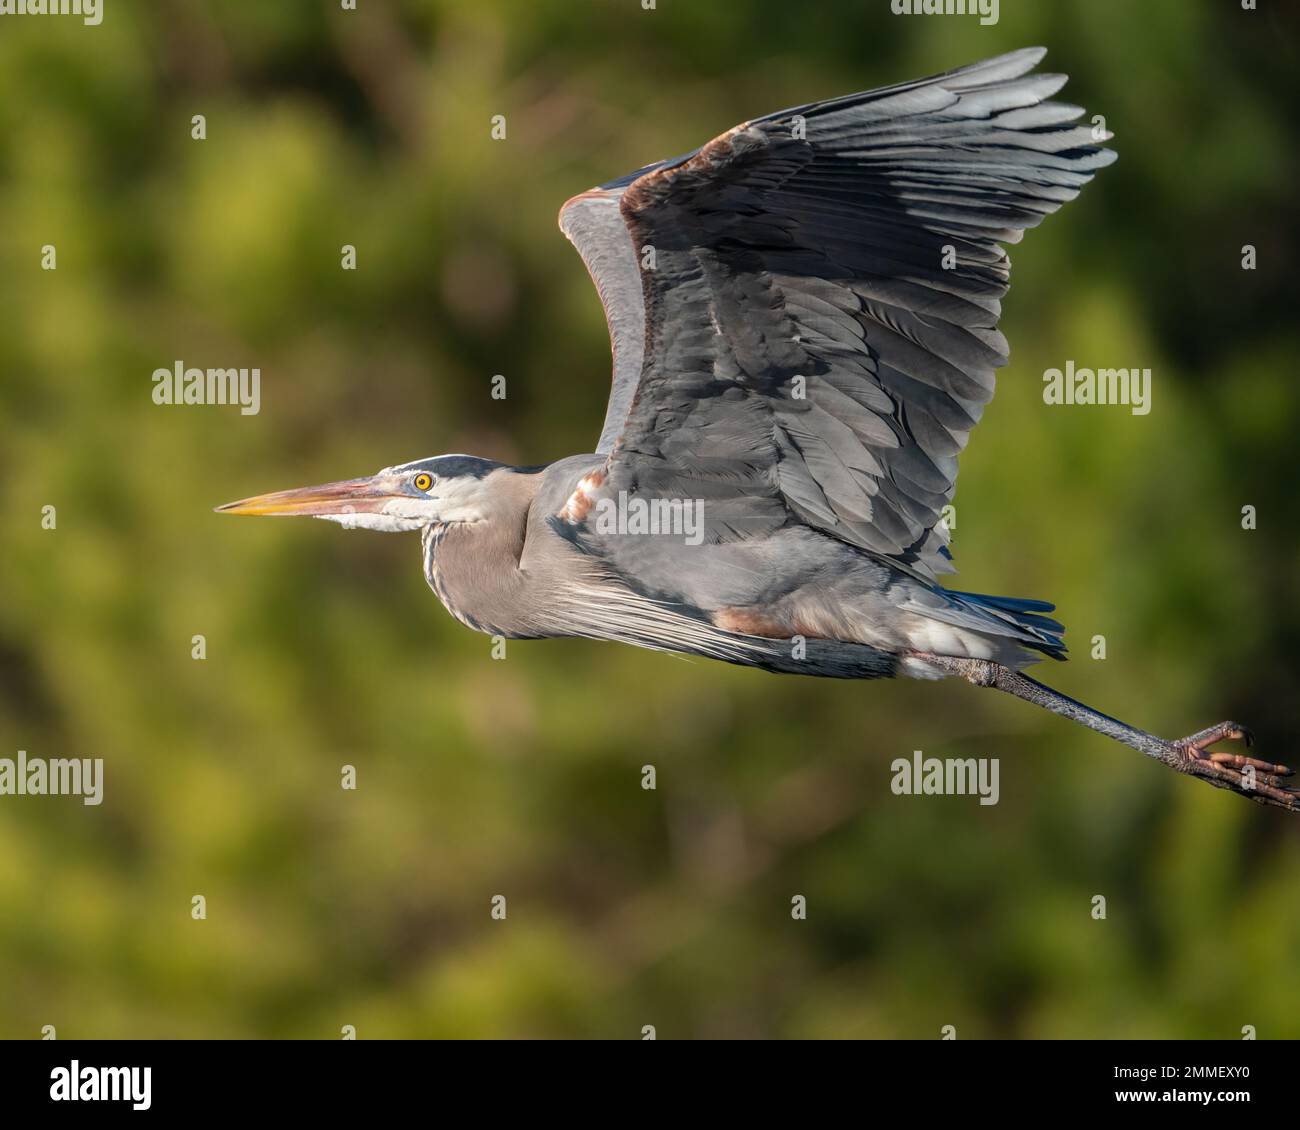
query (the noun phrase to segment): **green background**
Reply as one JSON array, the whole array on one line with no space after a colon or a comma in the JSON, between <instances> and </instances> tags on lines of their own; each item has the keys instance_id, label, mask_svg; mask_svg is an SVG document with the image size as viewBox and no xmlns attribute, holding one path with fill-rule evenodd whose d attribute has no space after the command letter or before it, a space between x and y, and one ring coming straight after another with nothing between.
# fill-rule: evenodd
<instances>
[{"instance_id":1,"label":"green background","mask_svg":"<svg viewBox=\"0 0 1300 1130\"><path fill-rule=\"evenodd\" d=\"M293 3L106 0L103 26L40 17L0 18L0 755L103 757L106 800L0 797L0 1036L318 1037L564 1036L767 1037L1011 1037L1300 1036L1300 820L1192 782L1045 712L959 683L844 683L770 675L577 640L511 643L505 660L445 614L423 582L416 539L214 516L211 506L252 493L356 475L442 451L534 464L591 448L603 414L609 351L596 294L554 219L567 196L780 107L916 77L1037 42L1072 80L1063 97L1105 115L1120 161L1019 247L1003 323L1014 357L963 462L954 545L961 589L1053 598L1069 627L1073 661L1038 671L1064 691L1171 738L1230 716L1256 727L1266 756L1297 757L1296 449L1296 8L1276 2L1003 2L1000 20L890 16L885 0L830 3L579 0ZM1001 759L1001 804L891 795L889 763L912 752ZM1067 361L1153 369L1153 411L1044 407L1041 372ZM262 368L262 411L153 405L150 374L176 362ZM340 271L341 245L357 246L359 270ZM40 270L42 245L57 246L58 270ZM340 789L342 765L357 766L359 789ZM507 140L491 140L491 115L507 116ZM1258 269L1241 270L1243 244L1258 247Z\"/></svg>"}]
</instances>

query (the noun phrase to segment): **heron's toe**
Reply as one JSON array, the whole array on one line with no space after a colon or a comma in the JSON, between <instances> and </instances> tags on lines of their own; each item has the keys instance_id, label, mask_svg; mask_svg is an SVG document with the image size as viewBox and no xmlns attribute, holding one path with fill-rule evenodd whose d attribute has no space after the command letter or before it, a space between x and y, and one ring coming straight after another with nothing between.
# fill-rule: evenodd
<instances>
[{"instance_id":1,"label":"heron's toe","mask_svg":"<svg viewBox=\"0 0 1300 1130\"><path fill-rule=\"evenodd\" d=\"M1228 720L1172 744L1188 759L1205 761L1241 770L1249 768L1257 772L1279 777L1292 775L1293 771L1286 765L1226 751L1213 751L1208 748L1220 741L1243 741L1248 748L1254 744L1254 734L1246 727Z\"/></svg>"},{"instance_id":2,"label":"heron's toe","mask_svg":"<svg viewBox=\"0 0 1300 1130\"><path fill-rule=\"evenodd\" d=\"M1233 722L1225 722L1170 744L1182 760L1176 767L1186 774L1200 777L1219 787L1251 797L1263 804L1300 812L1300 791L1289 787L1284 779L1294 772L1286 765L1235 753L1209 750L1210 746L1220 741L1243 741L1249 746L1254 739L1246 727Z\"/></svg>"}]
</instances>

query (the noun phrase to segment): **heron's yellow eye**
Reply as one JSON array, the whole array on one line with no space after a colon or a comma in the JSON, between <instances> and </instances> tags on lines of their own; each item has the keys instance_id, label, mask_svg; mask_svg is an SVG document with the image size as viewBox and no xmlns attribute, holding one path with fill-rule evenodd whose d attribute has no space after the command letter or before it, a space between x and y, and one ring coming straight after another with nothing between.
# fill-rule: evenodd
<instances>
[{"instance_id":1,"label":"heron's yellow eye","mask_svg":"<svg viewBox=\"0 0 1300 1130\"><path fill-rule=\"evenodd\" d=\"M427 491L432 485L432 477L427 473L421 473L417 474L413 481L416 488L421 491Z\"/></svg>"}]
</instances>

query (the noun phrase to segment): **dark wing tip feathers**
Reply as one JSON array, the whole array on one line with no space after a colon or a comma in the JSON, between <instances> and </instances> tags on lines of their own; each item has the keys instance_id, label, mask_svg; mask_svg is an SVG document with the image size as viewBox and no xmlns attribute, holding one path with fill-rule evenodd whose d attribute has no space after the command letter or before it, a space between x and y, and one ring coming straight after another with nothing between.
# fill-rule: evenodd
<instances>
[{"instance_id":1,"label":"dark wing tip feathers","mask_svg":"<svg viewBox=\"0 0 1300 1130\"><path fill-rule=\"evenodd\" d=\"M1021 49L926 78L807 104L768 114L725 131L723 136L753 124L778 121L793 115L841 108L863 100L930 83L938 79L981 74L985 75L996 74L1001 78L1019 76L1031 70L1046 54L1046 48L1039 46ZM676 168L697 156L706 146L702 146L677 156L656 161L599 185L600 190L625 189L644 175ZM1040 76L1060 80L1057 89L1067 81L1067 75Z\"/></svg>"}]
</instances>

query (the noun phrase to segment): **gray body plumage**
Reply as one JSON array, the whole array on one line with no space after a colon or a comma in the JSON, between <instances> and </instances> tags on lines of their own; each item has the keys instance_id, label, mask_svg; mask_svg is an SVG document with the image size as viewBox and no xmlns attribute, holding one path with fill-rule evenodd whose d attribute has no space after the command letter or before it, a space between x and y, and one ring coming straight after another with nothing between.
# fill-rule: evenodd
<instances>
[{"instance_id":1,"label":"gray body plumage","mask_svg":"<svg viewBox=\"0 0 1300 1130\"><path fill-rule=\"evenodd\" d=\"M796 654L785 640L765 639L717 628L707 613L719 604L702 591L683 593L670 583L659 589L641 583L629 584L611 564L582 550L567 537L556 535L556 515L582 476L603 462L603 456L573 456L537 472L500 468L489 471L492 508L479 523L431 524L421 531L425 574L433 591L456 618L475 630L508 638L582 637L621 642L658 650L684 652L775 671L843 678L873 678L896 673L895 656L852 641L812 639ZM722 593L724 599L746 599L760 582L760 574L751 571L745 582ZM716 547L731 555L737 547Z\"/></svg>"}]
</instances>

